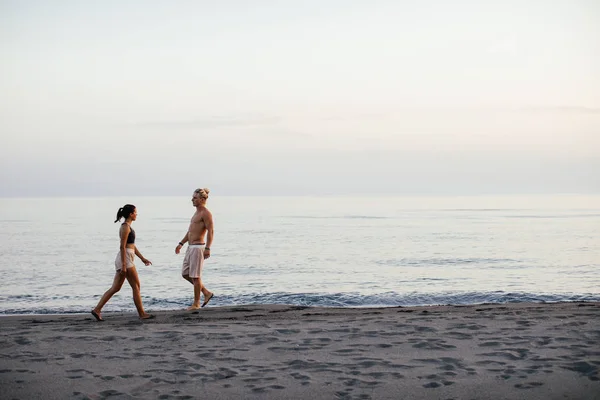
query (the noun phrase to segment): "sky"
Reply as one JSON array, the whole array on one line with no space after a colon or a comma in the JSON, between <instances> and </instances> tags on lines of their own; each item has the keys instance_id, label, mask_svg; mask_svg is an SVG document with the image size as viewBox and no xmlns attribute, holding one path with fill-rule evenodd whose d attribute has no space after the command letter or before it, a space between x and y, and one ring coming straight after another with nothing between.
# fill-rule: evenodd
<instances>
[{"instance_id":1,"label":"sky","mask_svg":"<svg viewBox=\"0 0 600 400\"><path fill-rule=\"evenodd\" d=\"M209 187L213 195L466 195L554 193L600 194L600 2L593 0L521 0L493 1L411 0L201 1L109 0L100 2L0 0L0 197L41 196L186 195L198 187Z\"/></svg>"}]
</instances>

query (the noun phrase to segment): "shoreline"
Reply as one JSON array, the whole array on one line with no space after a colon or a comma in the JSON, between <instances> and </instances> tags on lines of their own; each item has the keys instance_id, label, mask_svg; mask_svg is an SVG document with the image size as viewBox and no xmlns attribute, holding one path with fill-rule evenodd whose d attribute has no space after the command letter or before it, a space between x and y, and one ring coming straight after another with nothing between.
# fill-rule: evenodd
<instances>
[{"instance_id":1,"label":"shoreline","mask_svg":"<svg viewBox=\"0 0 600 400\"><path fill-rule=\"evenodd\" d=\"M390 305L346 306L308 305L310 306L282 303L254 303L230 305L221 306L212 304L200 311L206 311L210 309L216 309L225 310L240 307L252 308L275 307L287 307L300 309L304 309L308 308L313 309L365 310L400 309L409 309L416 310L424 308L455 307L459 308L464 307L497 306L506 306L517 307L522 304L528 306L537 305L578 304L600 304L600 300L592 299L594 300L569 300L547 301L522 301L500 302L489 302L466 304L449 304L411 305ZM81 311L76 311L57 312L41 313L4 313L0 312L0 319L8 317L58 316L88 316L90 311ZM182 308L164 309L153 310L152 307L146 310L150 314L185 312L187 308L183 307ZM102 315L120 315L129 314L136 315L135 309L121 311L103 311Z\"/></svg>"},{"instance_id":2,"label":"shoreline","mask_svg":"<svg viewBox=\"0 0 600 400\"><path fill-rule=\"evenodd\" d=\"M381 399L600 399L600 302L561 302L354 308L266 305L214 306L196 311L177 310L152 312L156 319L140 321L135 312L105 312L105 322L96 322L90 314L12 314L0 316L0 384L6 398L186 398L209 397L219 399L239 398L260 399L300 398Z\"/></svg>"}]
</instances>

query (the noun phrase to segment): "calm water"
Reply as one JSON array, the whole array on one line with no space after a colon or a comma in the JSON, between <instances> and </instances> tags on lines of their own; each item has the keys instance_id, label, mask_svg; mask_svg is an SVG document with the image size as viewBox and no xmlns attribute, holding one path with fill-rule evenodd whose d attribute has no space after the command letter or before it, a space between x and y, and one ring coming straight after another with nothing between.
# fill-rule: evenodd
<instances>
[{"instance_id":1,"label":"calm water","mask_svg":"<svg viewBox=\"0 0 600 400\"><path fill-rule=\"evenodd\" d=\"M216 230L211 257L205 267L203 278L208 287L216 294L211 306L259 303L360 307L526 301L600 300L600 196L470 197L220 197L214 194L208 204L214 215ZM0 199L0 269L1 273L0 314L88 312L111 283L114 275L114 259L118 249L118 224L113 223L117 209L128 201L138 206L138 221L134 223L138 249L155 264L149 267L137 262L144 302L148 310L179 309L191 304L192 286L180 277L183 255L174 255L174 247L184 234L194 210L188 197L131 197L126 199L109 198ZM128 283L107 305L105 311L134 310Z\"/></svg>"}]
</instances>

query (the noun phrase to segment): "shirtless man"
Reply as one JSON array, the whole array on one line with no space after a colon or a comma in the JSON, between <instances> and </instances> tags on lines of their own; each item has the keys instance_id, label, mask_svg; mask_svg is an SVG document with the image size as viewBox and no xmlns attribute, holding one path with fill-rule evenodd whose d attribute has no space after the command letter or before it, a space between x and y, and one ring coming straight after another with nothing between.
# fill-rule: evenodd
<instances>
[{"instance_id":1,"label":"shirtless man","mask_svg":"<svg viewBox=\"0 0 600 400\"><path fill-rule=\"evenodd\" d=\"M207 305L214 295L202 284L201 275L204 259L210 258L210 249L213 239L213 221L211 212L206 207L206 203L210 189L204 188L195 190L192 199L192 203L196 210L191 220L188 231L184 237L179 243L174 252L179 255L181 249L185 243L189 242L183 263L182 272L182 277L194 285L194 302L187 310L195 310ZM201 292L204 296L204 302L200 305ZM207 232L207 238L205 243L204 237Z\"/></svg>"}]
</instances>

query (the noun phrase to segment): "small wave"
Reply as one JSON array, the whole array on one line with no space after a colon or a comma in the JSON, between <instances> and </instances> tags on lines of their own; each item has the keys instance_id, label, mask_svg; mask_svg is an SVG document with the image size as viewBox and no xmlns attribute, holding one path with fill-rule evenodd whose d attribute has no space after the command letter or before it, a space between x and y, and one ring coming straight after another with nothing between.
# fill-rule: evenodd
<instances>
[{"instance_id":1,"label":"small wave","mask_svg":"<svg viewBox=\"0 0 600 400\"><path fill-rule=\"evenodd\" d=\"M517 211L532 211L532 209L524 209L504 208L450 208L446 209L439 209L435 211L450 212L496 212Z\"/></svg>"},{"instance_id":2,"label":"small wave","mask_svg":"<svg viewBox=\"0 0 600 400\"><path fill-rule=\"evenodd\" d=\"M375 261L375 264L389 266L414 266L437 265L441 266L446 265L457 265L476 264L480 265L491 264L507 264L522 263L523 261L513 259L499 258L422 258L402 258L400 259L391 259Z\"/></svg>"},{"instance_id":3,"label":"small wave","mask_svg":"<svg viewBox=\"0 0 600 400\"><path fill-rule=\"evenodd\" d=\"M213 301L213 307L226 306L277 304L301 306L336 307L362 308L367 307L398 307L444 305L466 305L516 303L526 302L539 303L572 302L600 302L600 294L546 293L530 293L495 291L493 292L466 292L422 293L417 292L407 293L388 292L372 294L342 293L291 293L283 292L252 294L218 294ZM52 305L40 306L39 302L33 309L30 302L5 304L0 309L0 314L47 314L88 313L91 307L81 303L88 303L74 300L68 305ZM171 298L143 297L144 304L148 310L176 310L186 308L190 300L189 296ZM136 310L128 299L121 302L111 302L111 312L132 312Z\"/></svg>"},{"instance_id":4,"label":"small wave","mask_svg":"<svg viewBox=\"0 0 600 400\"><path fill-rule=\"evenodd\" d=\"M504 216L505 218L520 219L561 219L584 218L591 218L589 217L595 218L600 217L600 214L594 213L596 214L572 214L550 215L508 215Z\"/></svg>"},{"instance_id":5,"label":"small wave","mask_svg":"<svg viewBox=\"0 0 600 400\"><path fill-rule=\"evenodd\" d=\"M285 216L282 218L304 219L390 219L390 217L378 216L355 215L348 215L344 216Z\"/></svg>"},{"instance_id":6,"label":"small wave","mask_svg":"<svg viewBox=\"0 0 600 400\"><path fill-rule=\"evenodd\" d=\"M170 222L188 222L189 220L189 218L177 217L155 217L151 219L155 221Z\"/></svg>"},{"instance_id":7,"label":"small wave","mask_svg":"<svg viewBox=\"0 0 600 400\"><path fill-rule=\"evenodd\" d=\"M36 298L36 296L28 294L22 294L18 295L14 295L0 296L0 301L12 301L24 299L31 299Z\"/></svg>"}]
</instances>

